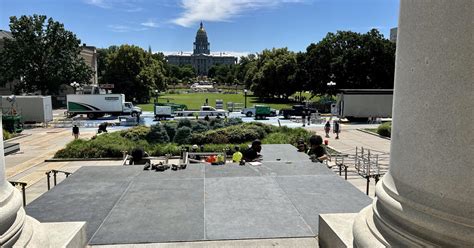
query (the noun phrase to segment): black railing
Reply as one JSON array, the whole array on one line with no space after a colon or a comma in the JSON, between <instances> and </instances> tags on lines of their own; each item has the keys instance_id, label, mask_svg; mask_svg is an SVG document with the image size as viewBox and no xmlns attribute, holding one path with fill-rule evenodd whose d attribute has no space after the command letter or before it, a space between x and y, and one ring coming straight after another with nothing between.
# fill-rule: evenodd
<instances>
[{"instance_id":1,"label":"black railing","mask_svg":"<svg viewBox=\"0 0 474 248\"><path fill-rule=\"evenodd\" d=\"M73 173L64 171L56 170L52 170L45 173L47 177L47 186L49 191L51 188L50 182L51 174L53 174L53 178L54 186L58 185L57 184L57 175L58 173L62 173L65 174L66 178Z\"/></svg>"}]
</instances>

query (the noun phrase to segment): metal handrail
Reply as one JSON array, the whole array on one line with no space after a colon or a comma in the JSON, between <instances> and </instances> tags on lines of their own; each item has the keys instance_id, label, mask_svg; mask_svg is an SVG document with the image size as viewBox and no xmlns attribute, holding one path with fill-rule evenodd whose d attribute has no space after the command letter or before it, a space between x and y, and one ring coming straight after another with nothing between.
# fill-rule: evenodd
<instances>
[{"instance_id":1,"label":"metal handrail","mask_svg":"<svg viewBox=\"0 0 474 248\"><path fill-rule=\"evenodd\" d=\"M47 177L47 186L49 191L51 189L50 182L51 173L53 174L53 178L54 186L58 185L57 184L57 174L60 173L64 173L66 177L66 178L73 173L65 171L57 170L51 170L46 172L45 173Z\"/></svg>"}]
</instances>

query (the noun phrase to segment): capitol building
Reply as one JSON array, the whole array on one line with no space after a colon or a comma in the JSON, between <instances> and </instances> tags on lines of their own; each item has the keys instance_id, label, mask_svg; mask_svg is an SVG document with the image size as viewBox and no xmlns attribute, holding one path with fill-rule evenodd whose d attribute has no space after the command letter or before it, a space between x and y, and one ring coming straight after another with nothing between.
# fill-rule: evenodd
<instances>
[{"instance_id":1,"label":"capitol building","mask_svg":"<svg viewBox=\"0 0 474 248\"><path fill-rule=\"evenodd\" d=\"M226 53L210 54L210 44L208 40L207 34L201 21L200 26L197 32L194 44L193 45L193 53L185 53L181 52L178 54L174 54L166 56L166 58L169 64L178 65L192 65L196 71L198 75L207 75L209 70L213 65L217 65L222 64L232 65L237 63L237 57L225 54Z\"/></svg>"}]
</instances>

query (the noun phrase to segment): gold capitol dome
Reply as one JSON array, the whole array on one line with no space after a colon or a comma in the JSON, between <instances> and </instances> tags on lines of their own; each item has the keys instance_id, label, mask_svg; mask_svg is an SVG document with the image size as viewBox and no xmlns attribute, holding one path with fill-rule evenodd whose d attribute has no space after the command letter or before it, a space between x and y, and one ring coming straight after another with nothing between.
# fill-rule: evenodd
<instances>
[{"instance_id":1,"label":"gold capitol dome","mask_svg":"<svg viewBox=\"0 0 474 248\"><path fill-rule=\"evenodd\" d=\"M207 34L203 26L202 20L200 23L200 27L197 32L198 36L200 34L207 35Z\"/></svg>"}]
</instances>

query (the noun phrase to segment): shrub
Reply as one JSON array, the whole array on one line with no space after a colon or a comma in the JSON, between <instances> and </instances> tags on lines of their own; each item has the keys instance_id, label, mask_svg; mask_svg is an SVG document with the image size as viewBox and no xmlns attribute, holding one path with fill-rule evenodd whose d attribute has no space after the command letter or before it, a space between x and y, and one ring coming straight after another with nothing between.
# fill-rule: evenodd
<instances>
[{"instance_id":1,"label":"shrub","mask_svg":"<svg viewBox=\"0 0 474 248\"><path fill-rule=\"evenodd\" d=\"M391 122L386 122L380 125L379 125L376 132L380 135L386 137L391 137Z\"/></svg>"},{"instance_id":2,"label":"shrub","mask_svg":"<svg viewBox=\"0 0 474 248\"><path fill-rule=\"evenodd\" d=\"M209 129L208 123L205 121L200 120L195 122L194 122L192 127L193 133L200 133L208 131Z\"/></svg>"},{"instance_id":3,"label":"shrub","mask_svg":"<svg viewBox=\"0 0 474 248\"><path fill-rule=\"evenodd\" d=\"M167 144L160 144L153 147L151 151L151 155L154 156L163 156L167 154L176 155L180 155L180 147L175 144L169 143Z\"/></svg>"},{"instance_id":4,"label":"shrub","mask_svg":"<svg viewBox=\"0 0 474 248\"><path fill-rule=\"evenodd\" d=\"M4 129L3 130L3 140L7 140L11 138L12 136L13 135Z\"/></svg>"},{"instance_id":5,"label":"shrub","mask_svg":"<svg viewBox=\"0 0 474 248\"><path fill-rule=\"evenodd\" d=\"M224 121L220 118L214 118L216 119L211 119L209 122L209 127L210 125L211 129L217 129L225 127Z\"/></svg>"},{"instance_id":6,"label":"shrub","mask_svg":"<svg viewBox=\"0 0 474 248\"><path fill-rule=\"evenodd\" d=\"M150 131L150 128L145 126L138 126L121 132L122 137L135 141L142 140L146 138Z\"/></svg>"},{"instance_id":7,"label":"shrub","mask_svg":"<svg viewBox=\"0 0 474 248\"><path fill-rule=\"evenodd\" d=\"M170 141L170 139L165 129L161 124L151 125L150 131L147 136L147 140L151 143L166 143Z\"/></svg>"},{"instance_id":8,"label":"shrub","mask_svg":"<svg viewBox=\"0 0 474 248\"><path fill-rule=\"evenodd\" d=\"M163 127L166 131L168 135L170 141L174 139L175 133L176 135L177 123L175 122L165 122L163 125Z\"/></svg>"},{"instance_id":9,"label":"shrub","mask_svg":"<svg viewBox=\"0 0 474 248\"><path fill-rule=\"evenodd\" d=\"M227 119L227 122L225 122L225 125L228 126L238 125L243 123L242 119L240 118L231 118Z\"/></svg>"},{"instance_id":10,"label":"shrub","mask_svg":"<svg viewBox=\"0 0 474 248\"><path fill-rule=\"evenodd\" d=\"M178 121L177 128L186 127L192 128L192 124L190 120L186 118L182 119L181 119Z\"/></svg>"},{"instance_id":11,"label":"shrub","mask_svg":"<svg viewBox=\"0 0 474 248\"><path fill-rule=\"evenodd\" d=\"M176 134L174 138L174 142L180 144L189 144L189 143L191 140L191 135L192 131L191 128L190 128L186 126L183 126L178 128Z\"/></svg>"},{"instance_id":12,"label":"shrub","mask_svg":"<svg viewBox=\"0 0 474 248\"><path fill-rule=\"evenodd\" d=\"M307 144L309 140L309 138L313 134L302 128L295 128L293 129L285 127L281 127L276 129L277 131L270 134L265 137L262 141L262 143L267 144L291 144L296 146L299 139L303 139Z\"/></svg>"},{"instance_id":13,"label":"shrub","mask_svg":"<svg viewBox=\"0 0 474 248\"><path fill-rule=\"evenodd\" d=\"M190 144L191 142L191 144L195 144L202 145L206 143L206 135L203 133L193 133L191 136Z\"/></svg>"}]
</instances>

